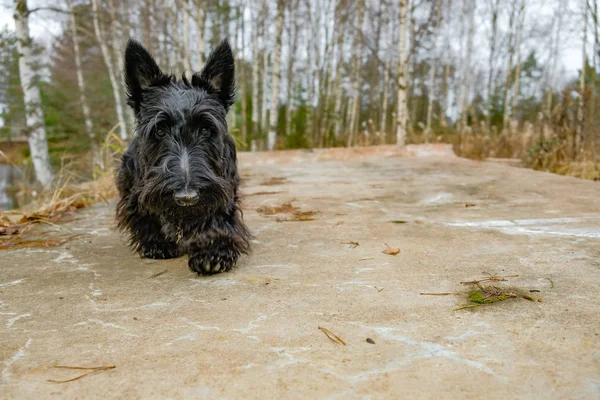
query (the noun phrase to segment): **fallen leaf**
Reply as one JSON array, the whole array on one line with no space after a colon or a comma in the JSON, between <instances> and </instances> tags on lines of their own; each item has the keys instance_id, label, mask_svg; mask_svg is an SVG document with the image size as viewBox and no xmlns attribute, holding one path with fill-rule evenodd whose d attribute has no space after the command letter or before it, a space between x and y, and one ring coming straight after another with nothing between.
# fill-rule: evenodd
<instances>
[{"instance_id":1,"label":"fallen leaf","mask_svg":"<svg viewBox=\"0 0 600 400\"><path fill-rule=\"evenodd\" d=\"M272 177L268 179L259 184L268 186L279 185L286 183L287 179L288 178L282 177Z\"/></svg>"},{"instance_id":2,"label":"fallen leaf","mask_svg":"<svg viewBox=\"0 0 600 400\"><path fill-rule=\"evenodd\" d=\"M292 205L291 202L283 204L279 206L264 206L257 208L257 212L264 215L270 215L286 213L291 213L299 210L299 208Z\"/></svg>"},{"instance_id":3,"label":"fallen leaf","mask_svg":"<svg viewBox=\"0 0 600 400\"><path fill-rule=\"evenodd\" d=\"M367 337L366 342L371 344L375 344L376 343L372 340L374 339L368 338Z\"/></svg>"},{"instance_id":4,"label":"fallen leaf","mask_svg":"<svg viewBox=\"0 0 600 400\"><path fill-rule=\"evenodd\" d=\"M400 253L401 250L398 248L393 248L386 244L384 245L388 246L382 252L382 253L388 255L392 255L394 256Z\"/></svg>"}]
</instances>

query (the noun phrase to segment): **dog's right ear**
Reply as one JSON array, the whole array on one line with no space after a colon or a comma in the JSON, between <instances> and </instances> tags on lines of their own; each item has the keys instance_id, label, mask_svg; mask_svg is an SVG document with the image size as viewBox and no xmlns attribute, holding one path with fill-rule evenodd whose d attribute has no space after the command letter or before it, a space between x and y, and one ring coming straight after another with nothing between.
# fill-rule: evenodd
<instances>
[{"instance_id":1,"label":"dog's right ear","mask_svg":"<svg viewBox=\"0 0 600 400\"><path fill-rule=\"evenodd\" d=\"M133 109L136 115L139 111L142 99L143 89L149 86L154 82L159 80L165 76L156 63L154 59L142 45L142 44L132 39L129 39L125 53L125 80L127 92L128 103Z\"/></svg>"}]
</instances>

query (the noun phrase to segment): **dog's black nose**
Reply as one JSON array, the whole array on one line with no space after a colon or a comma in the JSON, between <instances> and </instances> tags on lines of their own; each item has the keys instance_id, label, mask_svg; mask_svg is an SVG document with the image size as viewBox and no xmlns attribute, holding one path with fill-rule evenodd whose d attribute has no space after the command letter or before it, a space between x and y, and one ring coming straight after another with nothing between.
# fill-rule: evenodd
<instances>
[{"instance_id":1,"label":"dog's black nose","mask_svg":"<svg viewBox=\"0 0 600 400\"><path fill-rule=\"evenodd\" d=\"M186 190L181 190L175 193L174 198L177 205L185 207L187 206L191 206L195 205L198 201L199 197L197 192L185 189Z\"/></svg>"}]
</instances>

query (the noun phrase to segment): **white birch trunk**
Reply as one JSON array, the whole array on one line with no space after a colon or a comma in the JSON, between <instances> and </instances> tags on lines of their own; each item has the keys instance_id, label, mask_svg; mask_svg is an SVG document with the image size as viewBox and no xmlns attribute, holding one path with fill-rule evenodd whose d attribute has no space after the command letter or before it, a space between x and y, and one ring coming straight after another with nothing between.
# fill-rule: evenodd
<instances>
[{"instance_id":1,"label":"white birch trunk","mask_svg":"<svg viewBox=\"0 0 600 400\"><path fill-rule=\"evenodd\" d=\"M344 44L344 37L346 22L345 14L341 14L347 12L342 9L344 6L343 0L339 0L338 7L337 30L338 34L336 48L337 46L337 58L334 82L334 125L333 129L336 140L339 138L344 120L342 110L342 97L343 93L342 88L342 67L344 60L344 54L343 50Z\"/></svg>"},{"instance_id":2,"label":"white birch trunk","mask_svg":"<svg viewBox=\"0 0 600 400\"><path fill-rule=\"evenodd\" d=\"M70 14L70 25L73 43L74 58L79 92L79 96L87 134L90 139L91 146L95 157L96 149L95 134L93 130L93 124L90 115L90 111L85 91L86 91L85 83L82 70L79 44L79 40L77 32L76 18L72 4L72 0L67 0L68 9Z\"/></svg>"},{"instance_id":3,"label":"white birch trunk","mask_svg":"<svg viewBox=\"0 0 600 400\"><path fill-rule=\"evenodd\" d=\"M205 39L205 22L206 18L205 7L205 2L202 0L198 0L196 8L196 13L197 35L196 42L199 60L198 70L200 70L204 64L205 60L205 46L206 48Z\"/></svg>"},{"instance_id":4,"label":"white birch trunk","mask_svg":"<svg viewBox=\"0 0 600 400\"><path fill-rule=\"evenodd\" d=\"M467 10L469 17L469 26L467 36L467 45L465 61L466 65L466 68L464 80L464 93L462 97L462 108L461 131L465 130L468 124L468 112L471 88L472 74L472 61L475 19L475 10L476 4L475 0L470 0L470 5Z\"/></svg>"},{"instance_id":5,"label":"white birch trunk","mask_svg":"<svg viewBox=\"0 0 600 400\"><path fill-rule=\"evenodd\" d=\"M294 79L294 65L296 57L297 45L299 36L298 31L297 13L295 11L298 3L297 1L290 10L290 19L292 24L291 31L292 38L291 38L287 70L287 79L286 102L286 135L291 134L292 118L292 111L293 109L292 104L293 100L292 95Z\"/></svg>"},{"instance_id":6,"label":"white birch trunk","mask_svg":"<svg viewBox=\"0 0 600 400\"><path fill-rule=\"evenodd\" d=\"M276 28L275 47L273 55L272 83L271 88L271 98L269 122L268 147L269 151L273 151L276 143L278 111L279 105L279 89L280 77L282 34L283 30L284 10L284 0L277 0L277 7Z\"/></svg>"},{"instance_id":7,"label":"white birch trunk","mask_svg":"<svg viewBox=\"0 0 600 400\"><path fill-rule=\"evenodd\" d=\"M19 70L21 85L23 93L26 116L26 125L28 136L28 142L36 178L44 188L49 188L53 178L51 168L43 112L41 102L41 96L38 84L38 77L35 68L36 61L29 32L29 13L26 0L14 0L14 13L15 27L17 39L19 56Z\"/></svg>"},{"instance_id":8,"label":"white birch trunk","mask_svg":"<svg viewBox=\"0 0 600 400\"><path fill-rule=\"evenodd\" d=\"M263 58L262 71L262 100L260 118L260 125L263 132L267 129L267 125L268 97L267 95L268 91L268 74L269 60L267 48L265 43L262 54ZM266 37L264 35L262 39L266 41Z\"/></svg>"},{"instance_id":9,"label":"white birch trunk","mask_svg":"<svg viewBox=\"0 0 600 400\"><path fill-rule=\"evenodd\" d=\"M117 79L111 59L108 47L100 29L98 14L98 0L92 0L92 5L93 23L96 37L101 49L104 62L107 68L113 92L117 117L119 125L120 138L123 140L127 140L127 133L121 98L121 96Z\"/></svg>"},{"instance_id":10,"label":"white birch trunk","mask_svg":"<svg viewBox=\"0 0 600 400\"><path fill-rule=\"evenodd\" d=\"M492 0L491 4L492 10L490 45L489 65L487 85L486 118L486 134L491 135L491 118L493 90L494 63L496 58L497 35L498 29L498 20L500 9L500 0Z\"/></svg>"},{"instance_id":11,"label":"white birch trunk","mask_svg":"<svg viewBox=\"0 0 600 400\"><path fill-rule=\"evenodd\" d=\"M391 44L396 38L396 32L394 28L396 24L388 20L388 25L390 45L388 45L388 50L386 53L386 61L384 67L383 85L382 96L381 117L380 122L379 131L382 136L384 141L387 135L387 119L388 103L390 79L391 64L393 51L392 53Z\"/></svg>"},{"instance_id":12,"label":"white birch trunk","mask_svg":"<svg viewBox=\"0 0 600 400\"><path fill-rule=\"evenodd\" d=\"M522 41L524 26L526 5L526 1L522 0L522 3L520 9L520 18L517 35L516 44L516 62L514 78L514 86L511 109L511 126L515 124L515 112L518 106L520 94L520 87L521 65L521 51Z\"/></svg>"},{"instance_id":13,"label":"white birch trunk","mask_svg":"<svg viewBox=\"0 0 600 400\"><path fill-rule=\"evenodd\" d=\"M252 29L252 102L252 136L253 144L258 138L260 129L259 124L259 75L260 65L259 61L258 30L258 14L254 18L255 23ZM255 151L256 148L254 144L251 151Z\"/></svg>"},{"instance_id":14,"label":"white birch trunk","mask_svg":"<svg viewBox=\"0 0 600 400\"><path fill-rule=\"evenodd\" d=\"M438 56L438 35L441 16L441 11L442 5L441 0L436 0L435 6L436 10L436 14L434 26L433 39L433 46L429 82L429 91L425 135L425 142L428 143L432 128L433 103L435 91L435 81L437 65L439 57Z\"/></svg>"},{"instance_id":15,"label":"white birch trunk","mask_svg":"<svg viewBox=\"0 0 600 400\"><path fill-rule=\"evenodd\" d=\"M108 4L111 20L111 40L113 52L114 62L118 68L117 73L117 80L122 99L125 98L125 89L124 84L119 77L124 73L124 48L122 40L123 32L122 24L119 18L117 18L116 11L113 2L115 0L111 0L106 4ZM135 120L132 110L127 107L123 103L123 106L127 124L126 129L129 128L128 132L134 132Z\"/></svg>"},{"instance_id":16,"label":"white birch trunk","mask_svg":"<svg viewBox=\"0 0 600 400\"><path fill-rule=\"evenodd\" d=\"M407 63L406 44L408 28L407 17L407 12L409 0L400 0L400 39L399 44L398 67L397 90L397 115L396 138L397 146L402 147L406 145L406 134L408 115L406 91L407 89Z\"/></svg>"},{"instance_id":17,"label":"white birch trunk","mask_svg":"<svg viewBox=\"0 0 600 400\"><path fill-rule=\"evenodd\" d=\"M183 11L183 57L182 64L183 62L184 71L187 76L191 76L193 72L191 62L190 37L190 25L189 21L191 16L190 15L191 5L189 0L183 0L179 3Z\"/></svg>"},{"instance_id":18,"label":"white birch trunk","mask_svg":"<svg viewBox=\"0 0 600 400\"><path fill-rule=\"evenodd\" d=\"M584 102L585 94L585 77L588 64L587 51L586 47L587 43L588 19L588 5L587 0L581 0L583 3L583 30L582 53L582 66L580 74L580 79L579 86L580 94L578 112L577 119L578 117L578 123L576 131L576 136L574 146L574 156L580 149L582 140L585 110L585 100Z\"/></svg>"},{"instance_id":19,"label":"white birch trunk","mask_svg":"<svg viewBox=\"0 0 600 400\"><path fill-rule=\"evenodd\" d=\"M352 54L353 58L352 77L353 88L352 99L352 107L350 111L348 136L347 145L349 147L353 145L354 136L357 129L357 119L359 118L360 110L360 103L362 83L360 69L362 58L362 32L364 17L365 0L358 0L357 9L356 14L357 12L358 21L354 40Z\"/></svg>"},{"instance_id":20,"label":"white birch trunk","mask_svg":"<svg viewBox=\"0 0 600 400\"><path fill-rule=\"evenodd\" d=\"M503 123L503 132L505 133L508 131L510 122L510 103L509 99L511 87L513 83L513 78L512 73L514 54L515 56L516 38L519 33L515 33L515 29L518 29L518 24L516 21L517 15L517 6L518 8L517 0L512 0L511 8L511 12L509 20L508 58L506 78L504 93Z\"/></svg>"}]
</instances>

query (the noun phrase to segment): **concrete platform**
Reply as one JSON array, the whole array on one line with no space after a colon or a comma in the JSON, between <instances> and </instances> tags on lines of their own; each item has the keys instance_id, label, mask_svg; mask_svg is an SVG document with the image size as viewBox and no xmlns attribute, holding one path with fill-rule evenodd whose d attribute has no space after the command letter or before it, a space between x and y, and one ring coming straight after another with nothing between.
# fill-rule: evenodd
<instances>
[{"instance_id":1,"label":"concrete platform","mask_svg":"<svg viewBox=\"0 0 600 400\"><path fill-rule=\"evenodd\" d=\"M600 184L495 164L469 161L451 156L447 147L410 147L400 155L393 147L241 155L247 222L256 236L253 253L232 272L207 278L190 274L184 258L170 261L143 260L130 252L114 229L113 209L101 205L80 213L81 218L63 226L80 235L59 248L0 251L0 398L194 398L217 399L326 398L330 399L465 398L599 399L600 387ZM484 276L483 272L513 277L500 284L519 294L528 293L543 300L535 303L522 298L455 312L456 307L467 304L469 287L459 283ZM65 384L47 381L71 379L86 371L55 369L56 365L87 367L116 366ZM305 214L282 213L267 216L263 207L289 203ZM332 343L318 327L324 327L339 336L347 345ZM383 254L386 244L402 251L396 256ZM452 292L450 296L422 296L422 292Z\"/></svg>"}]
</instances>

